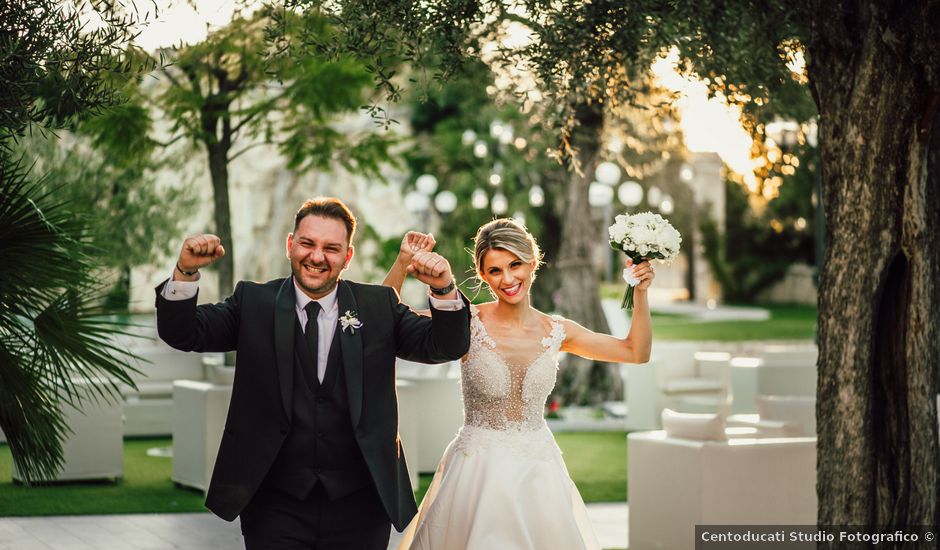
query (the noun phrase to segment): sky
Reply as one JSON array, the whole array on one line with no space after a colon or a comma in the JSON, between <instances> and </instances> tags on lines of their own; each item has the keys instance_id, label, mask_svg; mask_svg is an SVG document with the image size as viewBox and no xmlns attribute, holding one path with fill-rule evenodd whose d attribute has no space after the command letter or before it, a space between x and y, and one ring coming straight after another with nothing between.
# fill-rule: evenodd
<instances>
[{"instance_id":1,"label":"sky","mask_svg":"<svg viewBox=\"0 0 940 550\"><path fill-rule=\"evenodd\" d=\"M144 26L135 42L146 50L152 52L159 48L171 46L183 42L187 44L196 43L206 38L209 28L217 28L230 22L236 10L236 3L230 0L194 0L190 2L178 0L155 0L152 4L138 3L140 10L145 11L155 3L158 15L155 19L151 10L151 21ZM198 5L198 11L193 8L192 4ZM261 2L253 2L248 5L256 5Z\"/></svg>"}]
</instances>

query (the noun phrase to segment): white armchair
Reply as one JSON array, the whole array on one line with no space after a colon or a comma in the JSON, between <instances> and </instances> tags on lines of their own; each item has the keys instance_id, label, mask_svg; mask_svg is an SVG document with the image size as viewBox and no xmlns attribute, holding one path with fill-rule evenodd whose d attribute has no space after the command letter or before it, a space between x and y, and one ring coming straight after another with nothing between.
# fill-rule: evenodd
<instances>
[{"instance_id":1,"label":"white armchair","mask_svg":"<svg viewBox=\"0 0 940 550\"><path fill-rule=\"evenodd\" d=\"M728 353L699 351L699 345L692 343L664 343L655 345L653 358L646 364L621 364L621 375L624 381L627 407L626 428L630 430L654 429L660 426L660 412L666 408L687 412L714 412L727 413L729 398L728 363L731 359Z\"/></svg>"},{"instance_id":2,"label":"white armchair","mask_svg":"<svg viewBox=\"0 0 940 550\"><path fill-rule=\"evenodd\" d=\"M206 380L205 371L202 364L203 357L222 354L205 354L181 352L161 342L156 342L151 345L131 350L143 360L134 365L141 373L131 375L137 386L137 391L126 385L123 391L124 396L125 436L145 436L168 435L173 433L173 384L175 380Z\"/></svg>"},{"instance_id":3,"label":"white armchair","mask_svg":"<svg viewBox=\"0 0 940 550\"><path fill-rule=\"evenodd\" d=\"M762 362L762 375L759 380L758 387L758 394L771 395L791 395L816 396L818 349L813 345L768 345L763 348L758 355Z\"/></svg>"},{"instance_id":4,"label":"white armchair","mask_svg":"<svg viewBox=\"0 0 940 550\"><path fill-rule=\"evenodd\" d=\"M757 395L755 399L757 411L761 420L785 422L799 426L800 431L803 436L816 437L816 398L812 396L790 395Z\"/></svg>"},{"instance_id":5,"label":"white armchair","mask_svg":"<svg viewBox=\"0 0 940 550\"><path fill-rule=\"evenodd\" d=\"M815 524L817 504L815 486L816 438L764 438L741 435L742 429L727 429L723 435L720 418L714 417L696 428L669 426L670 430L628 433L628 453L629 549L634 550L662 549L671 550L691 549L695 547L694 531L697 524Z\"/></svg>"},{"instance_id":6,"label":"white armchair","mask_svg":"<svg viewBox=\"0 0 940 550\"><path fill-rule=\"evenodd\" d=\"M756 413L754 398L758 395L777 395L816 396L816 390L818 349L812 345L769 345L763 347L754 357L736 357L731 360L730 367L731 390L733 399L732 413Z\"/></svg>"},{"instance_id":7,"label":"white armchair","mask_svg":"<svg viewBox=\"0 0 940 550\"><path fill-rule=\"evenodd\" d=\"M188 380L180 380L173 383L173 407L173 458L171 479L177 484L205 491L208 487L223 433L232 392L232 385L218 385L205 382Z\"/></svg>"}]
</instances>

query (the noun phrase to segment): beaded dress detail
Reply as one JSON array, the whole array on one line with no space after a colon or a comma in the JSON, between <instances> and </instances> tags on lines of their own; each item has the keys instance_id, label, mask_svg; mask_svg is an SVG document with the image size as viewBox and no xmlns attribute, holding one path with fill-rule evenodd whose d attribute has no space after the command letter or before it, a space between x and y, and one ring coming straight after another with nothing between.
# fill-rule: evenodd
<instances>
[{"instance_id":1,"label":"beaded dress detail","mask_svg":"<svg viewBox=\"0 0 940 550\"><path fill-rule=\"evenodd\" d=\"M543 418L545 403L556 382L559 352L565 337L563 318L556 316L551 317L551 331L533 347L531 356L522 361L509 361L502 354L480 318L478 309L471 304L471 341L469 351L461 361L461 379L464 407L464 424L445 452L416 517L406 530L399 549L444 550L490 549L494 548L544 550L599 549L582 500L569 476L556 443Z\"/></svg>"}]
</instances>

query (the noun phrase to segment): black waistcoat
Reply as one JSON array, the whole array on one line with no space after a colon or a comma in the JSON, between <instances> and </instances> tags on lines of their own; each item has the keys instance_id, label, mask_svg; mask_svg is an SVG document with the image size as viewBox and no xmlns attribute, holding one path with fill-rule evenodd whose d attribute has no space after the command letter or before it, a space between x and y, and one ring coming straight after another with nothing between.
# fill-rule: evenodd
<instances>
[{"instance_id":1,"label":"black waistcoat","mask_svg":"<svg viewBox=\"0 0 940 550\"><path fill-rule=\"evenodd\" d=\"M295 324L295 338L293 400L293 411L290 431L269 473L265 482L299 499L305 499L317 483L321 483L329 499L333 500L349 494L371 483L371 476L353 433L339 335L340 327L337 327L330 348L325 375L322 383L317 379L315 361L310 355L298 320Z\"/></svg>"}]
</instances>

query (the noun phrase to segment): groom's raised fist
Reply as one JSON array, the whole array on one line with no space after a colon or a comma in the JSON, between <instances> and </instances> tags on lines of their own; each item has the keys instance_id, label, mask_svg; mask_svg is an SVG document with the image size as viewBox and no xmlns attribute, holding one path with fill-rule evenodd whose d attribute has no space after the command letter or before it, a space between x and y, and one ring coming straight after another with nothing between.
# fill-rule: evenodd
<instances>
[{"instance_id":1,"label":"groom's raised fist","mask_svg":"<svg viewBox=\"0 0 940 550\"><path fill-rule=\"evenodd\" d=\"M185 278L185 272L193 272L212 263L223 256L225 251L218 236L208 234L191 236L185 239L181 249L177 265L177 275L183 275Z\"/></svg>"},{"instance_id":2,"label":"groom's raised fist","mask_svg":"<svg viewBox=\"0 0 940 550\"><path fill-rule=\"evenodd\" d=\"M427 251L419 251L414 254L410 265L408 266L407 271L413 274L420 281L434 288L443 288L448 286L453 280L453 276L449 262L439 254Z\"/></svg>"}]
</instances>

